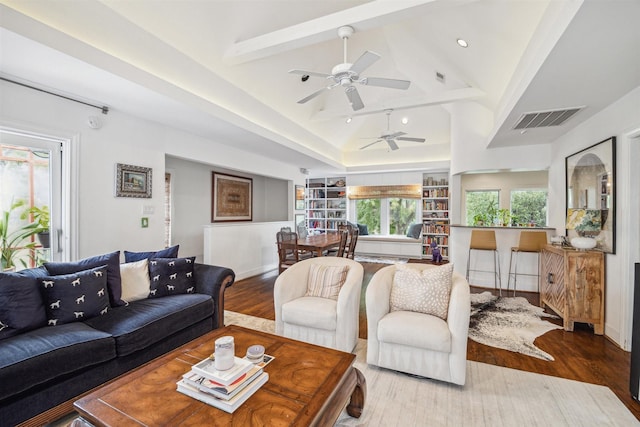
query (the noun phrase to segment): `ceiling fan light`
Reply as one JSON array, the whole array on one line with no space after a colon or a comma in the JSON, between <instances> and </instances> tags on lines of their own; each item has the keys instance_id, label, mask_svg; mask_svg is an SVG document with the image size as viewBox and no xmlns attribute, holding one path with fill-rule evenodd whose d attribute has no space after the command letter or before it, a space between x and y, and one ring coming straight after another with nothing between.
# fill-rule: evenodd
<instances>
[{"instance_id":1,"label":"ceiling fan light","mask_svg":"<svg viewBox=\"0 0 640 427\"><path fill-rule=\"evenodd\" d=\"M468 42L466 40L459 38L456 41L459 46L463 48L467 48L468 46Z\"/></svg>"}]
</instances>

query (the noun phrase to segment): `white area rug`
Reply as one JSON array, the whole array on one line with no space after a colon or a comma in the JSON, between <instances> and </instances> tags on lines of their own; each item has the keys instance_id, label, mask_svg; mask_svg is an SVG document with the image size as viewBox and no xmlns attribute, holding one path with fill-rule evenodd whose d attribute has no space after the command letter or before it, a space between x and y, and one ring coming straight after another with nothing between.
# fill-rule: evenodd
<instances>
[{"instance_id":1,"label":"white area rug","mask_svg":"<svg viewBox=\"0 0 640 427\"><path fill-rule=\"evenodd\" d=\"M484 292L480 294L471 294L471 304L472 308L469 332L469 338L479 343L539 358L544 360L553 361L554 357L534 345L534 340L538 337L553 329L563 329L559 326L541 319L544 317L556 318L556 316L545 313L543 308L532 305L523 297L497 297L488 292Z\"/></svg>"},{"instance_id":2,"label":"white area rug","mask_svg":"<svg viewBox=\"0 0 640 427\"><path fill-rule=\"evenodd\" d=\"M402 264L408 262L408 258L399 258L387 257L365 256L355 255L354 260L358 262L376 263L389 264Z\"/></svg>"},{"instance_id":3,"label":"white area rug","mask_svg":"<svg viewBox=\"0 0 640 427\"><path fill-rule=\"evenodd\" d=\"M357 358L355 365L365 376L367 385L365 406L361 419L351 418L344 411L334 426L465 426L518 427L533 426L589 426L636 426L640 424L610 389L606 387L495 366L471 361L467 362L467 383L462 387L366 365L366 340L360 339L355 351ZM236 324L273 333L275 322L225 310L225 324Z\"/></svg>"}]
</instances>

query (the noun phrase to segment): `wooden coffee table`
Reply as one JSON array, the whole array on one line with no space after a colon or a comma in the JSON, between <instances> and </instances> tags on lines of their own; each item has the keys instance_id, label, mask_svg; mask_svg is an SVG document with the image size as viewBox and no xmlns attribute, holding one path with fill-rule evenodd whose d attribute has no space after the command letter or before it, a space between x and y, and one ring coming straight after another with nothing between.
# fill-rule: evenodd
<instances>
[{"instance_id":1,"label":"wooden coffee table","mask_svg":"<svg viewBox=\"0 0 640 427\"><path fill-rule=\"evenodd\" d=\"M365 379L361 372L353 366L355 355L232 325L211 332L118 378L114 381L97 389L73 404L81 417L72 425L119 426L200 426L204 425L245 426L322 426L333 425L345 406L349 415L359 417L363 409L366 391ZM249 345L263 344L267 353L276 357L266 368L270 380L231 415L176 391L176 382L197 362L207 357L213 352L215 339L229 334L235 338L236 356L243 356Z\"/></svg>"}]
</instances>

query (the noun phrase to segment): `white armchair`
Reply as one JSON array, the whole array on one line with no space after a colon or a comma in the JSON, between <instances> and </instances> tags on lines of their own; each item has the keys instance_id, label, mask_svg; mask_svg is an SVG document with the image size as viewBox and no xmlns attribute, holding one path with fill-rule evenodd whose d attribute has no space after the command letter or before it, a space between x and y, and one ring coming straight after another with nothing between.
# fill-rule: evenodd
<instances>
[{"instance_id":1,"label":"white armchair","mask_svg":"<svg viewBox=\"0 0 640 427\"><path fill-rule=\"evenodd\" d=\"M366 289L366 307L368 328L367 347L367 363L382 367L461 385L465 384L467 342L470 312L470 295L469 284L463 276L454 272L452 278L452 285L446 321L436 316L410 311L390 311L390 297L396 266L388 266L375 273ZM421 270L435 267L429 264L407 264L407 267Z\"/></svg>"},{"instance_id":2,"label":"white armchair","mask_svg":"<svg viewBox=\"0 0 640 427\"><path fill-rule=\"evenodd\" d=\"M364 270L361 264L348 258L330 257L316 257L296 263L280 274L274 285L274 300L276 324L276 334L303 341L348 352L352 351L356 346L359 332L359 308ZM337 300L314 296L306 296L310 269L313 264L333 266L349 266L345 281L340 290Z\"/></svg>"}]
</instances>

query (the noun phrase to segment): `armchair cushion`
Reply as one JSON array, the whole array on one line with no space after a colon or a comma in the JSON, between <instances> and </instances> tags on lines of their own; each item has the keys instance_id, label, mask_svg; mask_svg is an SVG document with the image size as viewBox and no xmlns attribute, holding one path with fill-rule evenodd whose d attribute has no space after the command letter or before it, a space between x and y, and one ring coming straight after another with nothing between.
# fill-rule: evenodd
<instances>
[{"instance_id":1,"label":"armchair cushion","mask_svg":"<svg viewBox=\"0 0 640 427\"><path fill-rule=\"evenodd\" d=\"M378 340L382 342L397 344L448 353L451 352L451 333L445 321L438 317L407 311L397 311L388 314L381 319L378 324Z\"/></svg>"},{"instance_id":2,"label":"armchair cushion","mask_svg":"<svg viewBox=\"0 0 640 427\"><path fill-rule=\"evenodd\" d=\"M331 299L318 297L302 297L283 304L282 309L282 318L285 323L295 324L300 326L328 330L335 330L337 326L337 305L336 301Z\"/></svg>"},{"instance_id":3,"label":"armchair cushion","mask_svg":"<svg viewBox=\"0 0 640 427\"><path fill-rule=\"evenodd\" d=\"M390 299L391 311L410 311L434 315L446 321L452 282L453 264L449 263L441 266L420 271L398 264L393 280Z\"/></svg>"},{"instance_id":4,"label":"armchair cushion","mask_svg":"<svg viewBox=\"0 0 640 427\"><path fill-rule=\"evenodd\" d=\"M311 264L309 270L309 274L308 279L306 296L312 296L332 299L337 300L341 288L345 282L349 267L347 266L336 266L317 264Z\"/></svg>"}]
</instances>

